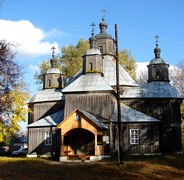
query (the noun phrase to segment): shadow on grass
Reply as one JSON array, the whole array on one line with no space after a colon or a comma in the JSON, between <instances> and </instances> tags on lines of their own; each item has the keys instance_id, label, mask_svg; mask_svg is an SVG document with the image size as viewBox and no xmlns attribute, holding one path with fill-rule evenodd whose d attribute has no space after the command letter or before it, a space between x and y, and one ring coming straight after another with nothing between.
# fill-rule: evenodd
<instances>
[{"instance_id":1,"label":"shadow on grass","mask_svg":"<svg viewBox=\"0 0 184 180\"><path fill-rule=\"evenodd\" d=\"M0 179L45 179L43 180L52 179L101 179L135 179L157 179L161 178L166 179L169 177L173 179L184 177L184 167L183 163L184 158L183 155L168 155L156 156L123 156L123 164L118 164L116 157L109 158L99 162L87 163L62 163L49 160L51 159L35 158L20 158L0 157Z\"/></svg>"}]
</instances>

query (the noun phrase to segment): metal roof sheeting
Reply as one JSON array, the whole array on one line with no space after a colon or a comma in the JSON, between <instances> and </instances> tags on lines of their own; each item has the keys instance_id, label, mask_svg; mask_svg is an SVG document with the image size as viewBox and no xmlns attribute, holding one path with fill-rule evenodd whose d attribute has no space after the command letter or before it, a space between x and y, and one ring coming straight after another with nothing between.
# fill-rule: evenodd
<instances>
[{"instance_id":1,"label":"metal roof sheeting","mask_svg":"<svg viewBox=\"0 0 184 180\"><path fill-rule=\"evenodd\" d=\"M112 56L106 55L105 57L104 55L103 64L103 71L104 77L103 77L106 82L111 86L116 86L116 61L114 57ZM119 65L119 85L130 86L138 86L138 85L130 76L123 67L122 65Z\"/></svg>"},{"instance_id":2,"label":"metal roof sheeting","mask_svg":"<svg viewBox=\"0 0 184 180\"><path fill-rule=\"evenodd\" d=\"M62 93L61 94L61 89L45 89L41 91L40 91L33 96L30 100L29 103L39 102L54 101L58 101L64 99L64 97Z\"/></svg>"},{"instance_id":3,"label":"metal roof sheeting","mask_svg":"<svg viewBox=\"0 0 184 180\"><path fill-rule=\"evenodd\" d=\"M169 82L157 81L151 81L153 82L146 83L139 87L136 87L126 90L123 95L119 96L122 98L182 98L180 94Z\"/></svg>"},{"instance_id":4,"label":"metal roof sheeting","mask_svg":"<svg viewBox=\"0 0 184 180\"><path fill-rule=\"evenodd\" d=\"M99 127L102 129L108 129L108 127L103 123L99 121L96 117L91 114L87 112L82 110L77 110L80 112L81 112L93 122Z\"/></svg>"},{"instance_id":5,"label":"metal roof sheeting","mask_svg":"<svg viewBox=\"0 0 184 180\"><path fill-rule=\"evenodd\" d=\"M29 128L30 127L44 127L53 126L57 126L64 118L64 110L60 110L62 111L59 111L55 113L45 117L33 123L28 125L27 127Z\"/></svg>"},{"instance_id":6,"label":"metal roof sheeting","mask_svg":"<svg viewBox=\"0 0 184 180\"><path fill-rule=\"evenodd\" d=\"M135 123L138 122L160 122L159 120L145 114L132 108L128 106L123 103L120 104L121 108L121 122L127 122L125 123L131 122L129 123L133 122ZM116 104L112 115L112 120L114 121L118 121L117 110L117 106Z\"/></svg>"},{"instance_id":7,"label":"metal roof sheeting","mask_svg":"<svg viewBox=\"0 0 184 180\"><path fill-rule=\"evenodd\" d=\"M99 73L89 73L91 74L82 75L79 77L65 88L61 91L65 93L68 92L78 92L95 91L106 91L113 90L107 83Z\"/></svg>"},{"instance_id":8,"label":"metal roof sheeting","mask_svg":"<svg viewBox=\"0 0 184 180\"><path fill-rule=\"evenodd\" d=\"M165 64L165 61L161 58L154 58L156 59L152 59L149 64L149 65L154 64Z\"/></svg>"},{"instance_id":9,"label":"metal roof sheeting","mask_svg":"<svg viewBox=\"0 0 184 180\"><path fill-rule=\"evenodd\" d=\"M60 70L57 68L52 68L46 71L48 72L45 74L61 74Z\"/></svg>"}]
</instances>

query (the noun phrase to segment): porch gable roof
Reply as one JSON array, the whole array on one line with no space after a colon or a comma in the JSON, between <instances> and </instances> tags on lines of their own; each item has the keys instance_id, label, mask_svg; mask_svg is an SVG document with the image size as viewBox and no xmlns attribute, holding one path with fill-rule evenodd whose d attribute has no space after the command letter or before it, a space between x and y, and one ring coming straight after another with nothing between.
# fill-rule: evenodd
<instances>
[{"instance_id":1,"label":"porch gable roof","mask_svg":"<svg viewBox=\"0 0 184 180\"><path fill-rule=\"evenodd\" d=\"M59 124L58 124L57 128L60 128L62 124L66 122L73 114L74 116L74 113L80 114L81 117L82 115L85 120L87 119L90 123L91 121L93 125L94 124L97 128L102 129L108 129L108 128L105 124L101 122L93 115L88 112L78 109L76 109L71 113Z\"/></svg>"}]
</instances>

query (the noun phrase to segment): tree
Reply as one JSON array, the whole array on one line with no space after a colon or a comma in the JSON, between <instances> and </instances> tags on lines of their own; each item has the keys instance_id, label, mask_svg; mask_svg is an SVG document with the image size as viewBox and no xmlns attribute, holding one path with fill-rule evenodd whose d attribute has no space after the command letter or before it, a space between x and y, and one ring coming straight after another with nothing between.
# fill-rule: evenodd
<instances>
[{"instance_id":1,"label":"tree","mask_svg":"<svg viewBox=\"0 0 184 180\"><path fill-rule=\"evenodd\" d=\"M174 68L172 71L170 78L171 78L171 82L176 89L180 92L183 97L184 97L184 60L181 62L175 67ZM182 118L184 121L184 102L182 102L181 107L181 112Z\"/></svg>"},{"instance_id":2,"label":"tree","mask_svg":"<svg viewBox=\"0 0 184 180\"><path fill-rule=\"evenodd\" d=\"M88 40L84 41L83 39L80 39L77 44L78 45L71 45L62 47L61 52L62 52L62 56L60 59L58 56L57 61L58 59L56 67L61 70L65 78L72 78L75 74L79 72L82 67L82 57L89 48L89 42ZM134 59L131 55L131 51L127 50L128 49L124 49L119 52L120 65L121 64L122 64L133 79L135 79L136 73L135 75L136 64ZM43 76L50 67L50 61L42 61L40 65L39 66L39 71L36 72L34 76L35 81L36 79L36 84L41 85L43 82Z\"/></svg>"},{"instance_id":3,"label":"tree","mask_svg":"<svg viewBox=\"0 0 184 180\"><path fill-rule=\"evenodd\" d=\"M148 71L146 70L141 70L139 73L139 77L137 77L137 82L140 83L146 83L148 80Z\"/></svg>"},{"instance_id":4,"label":"tree","mask_svg":"<svg viewBox=\"0 0 184 180\"><path fill-rule=\"evenodd\" d=\"M136 66L135 60L131 55L131 51L126 49L124 49L120 51L118 55L119 55L119 60L121 62L119 63L123 65L125 69L134 80L136 77L136 72L135 74Z\"/></svg>"},{"instance_id":5,"label":"tree","mask_svg":"<svg viewBox=\"0 0 184 180\"><path fill-rule=\"evenodd\" d=\"M50 60L45 60L47 61L42 61L39 65L39 70L35 72L37 73L34 74L34 78L36 81L36 83L39 87L40 90L43 83L44 74L48 71L47 70L51 68L51 65ZM62 71L62 67L60 66L60 62L59 57L55 58L57 59L56 68L60 69L61 73Z\"/></svg>"},{"instance_id":6,"label":"tree","mask_svg":"<svg viewBox=\"0 0 184 180\"><path fill-rule=\"evenodd\" d=\"M57 60L56 66L63 74L65 78L70 78L74 76L82 67L82 57L89 47L89 42L82 39L80 39L77 44L78 45L71 45L62 47L61 51L62 53L62 57L59 58L59 57L56 58ZM40 65L39 66L39 71L36 72L34 76L35 81L36 79L36 84L40 85L43 83L43 79L44 75L47 71L47 70L51 68L50 60L46 60L48 61L42 61Z\"/></svg>"},{"instance_id":7,"label":"tree","mask_svg":"<svg viewBox=\"0 0 184 180\"><path fill-rule=\"evenodd\" d=\"M61 63L63 65L62 67L62 71L65 77L70 78L74 76L82 67L82 57L84 54L89 48L89 44L88 40L86 41L85 41L82 39L81 38L78 42L78 43L75 47L74 45L64 46L61 51L62 52Z\"/></svg>"},{"instance_id":8,"label":"tree","mask_svg":"<svg viewBox=\"0 0 184 180\"><path fill-rule=\"evenodd\" d=\"M25 105L25 101L29 98L29 94L25 90L25 85L22 79L22 67L21 67L15 62L14 61L15 54L12 50L14 46L11 44L1 39L0 44L0 142L4 141L16 132L20 130L20 126L18 123L22 121L25 121L26 114L28 110Z\"/></svg>"}]
</instances>

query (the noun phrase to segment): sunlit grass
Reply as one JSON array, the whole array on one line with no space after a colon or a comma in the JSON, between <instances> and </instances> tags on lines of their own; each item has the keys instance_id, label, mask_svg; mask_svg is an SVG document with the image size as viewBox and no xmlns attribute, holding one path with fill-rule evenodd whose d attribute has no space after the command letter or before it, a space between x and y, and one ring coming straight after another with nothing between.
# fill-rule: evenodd
<instances>
[{"instance_id":1,"label":"sunlit grass","mask_svg":"<svg viewBox=\"0 0 184 180\"><path fill-rule=\"evenodd\" d=\"M0 157L0 179L19 179L17 180L26 179L45 179L43 180L52 179L101 179L108 179L158 179L183 179L184 175L184 154L166 154L159 156L123 156L123 163L118 165L117 161L117 157L113 157L96 163L62 163L42 158L29 158L7 157ZM182 124L182 142L184 148L184 124Z\"/></svg>"},{"instance_id":2,"label":"sunlit grass","mask_svg":"<svg viewBox=\"0 0 184 180\"><path fill-rule=\"evenodd\" d=\"M181 179L184 175L184 155L164 155L160 156L123 156L123 164L118 164L115 157L100 162L94 163L65 163L55 162L48 159L38 158L18 158L4 157L0 157L0 179L63 179L135 179L133 178L140 179Z\"/></svg>"}]
</instances>

